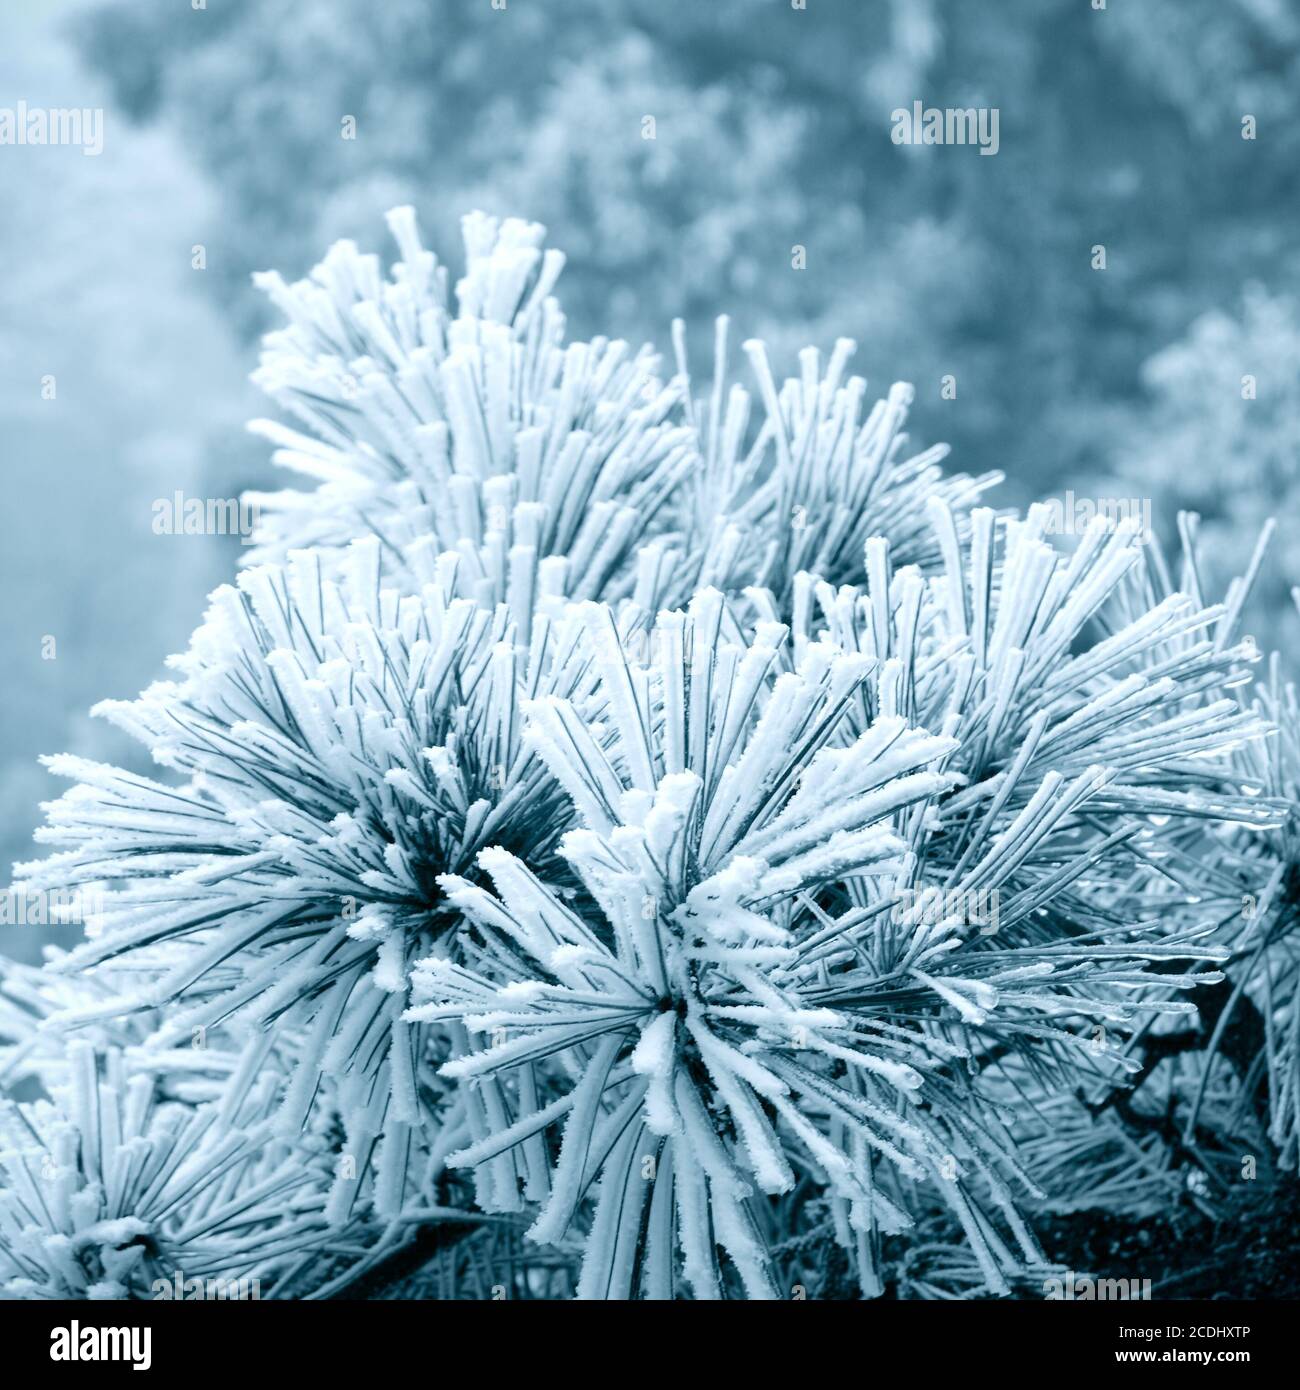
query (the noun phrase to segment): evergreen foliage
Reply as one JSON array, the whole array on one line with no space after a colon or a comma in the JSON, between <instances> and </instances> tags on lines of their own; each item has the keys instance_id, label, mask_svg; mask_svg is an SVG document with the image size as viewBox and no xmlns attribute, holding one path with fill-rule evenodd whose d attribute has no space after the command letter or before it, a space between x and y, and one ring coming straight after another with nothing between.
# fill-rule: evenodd
<instances>
[{"instance_id":1,"label":"evergreen foliage","mask_svg":"<svg viewBox=\"0 0 1300 1390\"><path fill-rule=\"evenodd\" d=\"M1223 1200L1231 1140L1257 1124L1266 1179L1296 1164L1300 1000L1295 967L1296 698L1277 673L1253 696L1254 644L1236 630L1257 565L1218 605L1204 600L1191 530L1178 583L1135 524L1096 521L1070 546L1048 538L1048 508L998 513L980 501L996 478L943 474L940 448L907 457L905 386L869 410L845 340L779 388L761 343L746 342L754 393L728 381L728 324L719 323L712 384L695 389L679 327L674 375L615 340L568 344L554 290L561 263L531 223L466 218L466 272L454 290L405 208L389 215L402 257L390 275L345 242L299 285L262 277L289 324L268 337L258 381L305 429L257 425L312 488L262 496L257 550L235 584L221 587L170 680L98 710L142 744L163 770L156 779L68 755L47 760L73 787L46 807L49 856L17 868L15 892L60 896L87 939L40 970L8 966L0 983L0 1076L8 1087L0 1164L0 1274L14 1297L144 1297L175 1277L258 1282L264 1297L391 1288L391 1260L432 1245L423 1292L451 1296L479 1255L507 1260L514 1296L780 1298L808 1285L809 1252L834 1246L839 1297L1022 1295L1058 1267L1042 1218L1079 1205L1120 1212Z\"/></svg>"}]
</instances>

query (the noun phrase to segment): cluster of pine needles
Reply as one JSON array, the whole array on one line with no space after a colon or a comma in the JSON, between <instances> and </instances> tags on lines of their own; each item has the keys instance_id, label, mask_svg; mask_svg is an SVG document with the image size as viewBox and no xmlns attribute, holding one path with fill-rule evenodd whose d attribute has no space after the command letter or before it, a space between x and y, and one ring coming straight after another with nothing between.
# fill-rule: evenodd
<instances>
[{"instance_id":1,"label":"cluster of pine needles","mask_svg":"<svg viewBox=\"0 0 1300 1390\"><path fill-rule=\"evenodd\" d=\"M1300 1132L1300 741L1295 690L1240 626L1270 536L1224 595L1206 593L1190 514L1170 550L1132 521L1097 518L1080 535L1055 536L1050 507L999 511L988 497L1000 479L945 472L943 447L909 450L906 385L872 403L845 339L778 382L762 345L716 324L711 377L691 375L685 326L673 324L670 367L614 338L570 343L554 291L563 261L535 224L468 216L464 275L454 284L403 208L388 218L401 256L391 270L343 241L301 282L258 277L282 315L255 376L282 418L253 423L302 486L247 498L259 520L246 567L220 590L165 681L96 709L149 750L157 777L68 755L46 760L71 787L45 807L45 857L16 867L13 887L85 929L75 949L0 967L0 1283L11 1298L341 1297L664 1299L1033 1297L1078 1259L1077 1218L1134 1232L1267 1210L1294 1176ZM1109 1276L1152 1277L1137 1236L1111 1250Z\"/></svg>"}]
</instances>

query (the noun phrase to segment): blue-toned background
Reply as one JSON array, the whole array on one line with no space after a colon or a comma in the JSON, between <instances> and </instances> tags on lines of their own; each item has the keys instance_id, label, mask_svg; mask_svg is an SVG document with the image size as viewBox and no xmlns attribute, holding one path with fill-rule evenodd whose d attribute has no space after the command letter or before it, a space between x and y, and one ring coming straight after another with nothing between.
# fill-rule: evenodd
<instances>
[{"instance_id":1,"label":"blue-toned background","mask_svg":"<svg viewBox=\"0 0 1300 1390\"><path fill-rule=\"evenodd\" d=\"M856 364L879 392L898 377L917 383L914 438L952 442L956 468L1007 470L1009 502L1061 491L1150 498L1165 536L1180 505L1203 513L1210 563L1220 580L1244 559L1266 514L1282 522L1252 619L1262 647L1295 642L1286 589L1299 581L1297 450L1300 439L1300 7L1287 0L1027 0L717 0L706 6L679 0L397 0L206 0L69 0L4 11L0 103L104 108L104 152L0 146L0 417L6 525L0 555L0 854L28 858L37 802L59 790L34 759L62 748L130 761L139 755L84 711L98 698L133 695L185 641L209 590L233 571L239 546L227 537L154 535L152 503L175 493L223 498L268 481L262 450L240 427L264 408L246 381L267 316L248 273L272 265L297 278L338 235L386 252L382 211L412 201L440 254L459 264L458 217L473 206L541 219L570 258L561 291L575 337L600 332L666 344L670 317L686 316L698 350L717 311L730 312L741 334L766 336L788 371L797 347L849 334L861 344ZM999 109L1000 151L892 144L889 113L914 103ZM0 925L0 951L31 958L50 934Z\"/></svg>"}]
</instances>

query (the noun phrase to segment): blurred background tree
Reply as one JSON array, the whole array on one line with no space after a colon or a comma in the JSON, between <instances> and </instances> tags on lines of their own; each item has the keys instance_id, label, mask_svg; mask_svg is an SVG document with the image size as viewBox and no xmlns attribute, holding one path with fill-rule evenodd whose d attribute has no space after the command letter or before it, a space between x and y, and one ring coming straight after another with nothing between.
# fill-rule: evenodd
<instances>
[{"instance_id":1,"label":"blurred background tree","mask_svg":"<svg viewBox=\"0 0 1300 1390\"><path fill-rule=\"evenodd\" d=\"M1261 644L1295 651L1291 588L1300 584L1300 551L1293 542L1300 526L1300 313L1293 298L1270 296L1259 284L1249 284L1234 309L1211 309L1194 320L1184 335L1142 364L1143 402L1128 411L1114 449L1115 495L1151 497L1154 516L1171 519L1179 506L1192 508L1202 516L1201 543L1208 570L1220 580L1240 567L1268 518L1275 517L1279 526L1260 580L1255 606Z\"/></svg>"},{"instance_id":2,"label":"blurred background tree","mask_svg":"<svg viewBox=\"0 0 1300 1390\"><path fill-rule=\"evenodd\" d=\"M473 206L541 219L570 258L563 295L576 334L610 330L663 343L669 317L684 315L700 345L719 310L786 350L848 334L861 342L859 365L879 387L900 376L918 385L917 433L951 440L964 469L1006 468L1015 501L1109 474L1147 409L1169 404L1152 359L1209 312L1232 313L1248 280L1282 296L1300 283L1297 93L1300 89L1300 15L1291 0L814 0L720 0L708 6L660 0L470 3L435 0L209 2L207 10L103 0L80 30L80 45L135 120L173 127L219 186L224 214L213 286L243 334L262 328L264 309L247 288L248 271L272 265L302 273L336 235L382 246L379 213L397 200L415 203L439 248L455 250L459 214ZM889 112L919 100L934 106L997 106L1001 151L892 145ZM1198 482L1181 495L1173 474L1164 501L1195 502ZM1251 413L1243 412L1240 456L1250 457ZM340 139L343 116L356 117L356 140ZM943 377L956 378L956 400L940 396ZM1095 246L1106 247L1106 270L1093 269ZM792 268L794 246L805 248L806 270Z\"/></svg>"},{"instance_id":3,"label":"blurred background tree","mask_svg":"<svg viewBox=\"0 0 1300 1390\"><path fill-rule=\"evenodd\" d=\"M166 653L184 648L208 591L234 567L237 538L154 534L153 503L175 494L206 495L210 478L227 475L217 495L232 495L238 460L261 454L241 428L255 395L246 385L247 353L190 264L213 211L211 188L167 129L135 129L110 108L105 83L83 67L58 30L68 5L7 10L0 50L0 107L106 107L102 154L88 158L78 147L0 147L4 212L0 230L0 443L6 522L0 555L0 668L5 676L0 707L0 849L6 873L13 860L35 857L32 835L41 801L59 792L36 758L61 748L150 770L128 740L87 714L99 698L131 695L158 673ZM13 922L0 915L0 953L31 961L60 931Z\"/></svg>"}]
</instances>

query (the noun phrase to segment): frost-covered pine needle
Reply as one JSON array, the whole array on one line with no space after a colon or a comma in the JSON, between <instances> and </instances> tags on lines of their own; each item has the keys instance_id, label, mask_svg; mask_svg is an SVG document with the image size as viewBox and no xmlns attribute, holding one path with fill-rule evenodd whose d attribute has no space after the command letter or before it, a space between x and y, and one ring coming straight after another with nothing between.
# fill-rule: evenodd
<instances>
[{"instance_id":1,"label":"frost-covered pine needle","mask_svg":"<svg viewBox=\"0 0 1300 1390\"><path fill-rule=\"evenodd\" d=\"M38 1088L43 1098L5 1106L0 1171L0 1276L18 1297L144 1297L161 1277L264 1279L274 1296L330 1296L381 1270L418 1227L453 1216L481 1234L433 1261L450 1289L464 1264L527 1233L539 1290L572 1259L580 1298L789 1297L790 1250L834 1239L865 1297L884 1292L890 1246L900 1291L929 1298L1019 1293L1053 1267L1033 1218L1081 1204L1143 1212L1179 1198L1181 1171L1141 1106L1166 1102L1186 1126L1181 1152L1213 1177L1201 1130L1228 1137L1259 1098L1281 1162L1295 1164L1300 1064L1295 878L1296 696L1277 676L1251 701L1254 644L1237 631L1259 558L1219 605L1204 600L1190 521L1178 580L1133 526L1096 523L1068 549L1048 540L1046 510L999 514L979 501L994 479L941 472L942 447L907 456L905 386L870 408L846 339L780 386L761 343L744 343L755 394L729 381L728 323L718 322L712 388L694 389L678 324L675 377L616 340L567 344L554 289L563 260L533 223L466 218L466 271L456 288L403 209L389 215L401 256L391 273L344 241L301 283L260 277L288 324L267 337L258 382L303 428L256 423L310 488L257 496L256 546L236 585L222 586L171 679L99 708L154 756L157 778L64 755L47 763L75 786L46 807L48 858L17 867L16 891L65 895L87 938L45 968L0 971L0 1086ZM1233 1082L1214 1063L1247 1011L1261 1031Z\"/></svg>"}]
</instances>

